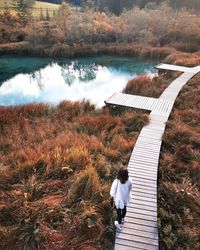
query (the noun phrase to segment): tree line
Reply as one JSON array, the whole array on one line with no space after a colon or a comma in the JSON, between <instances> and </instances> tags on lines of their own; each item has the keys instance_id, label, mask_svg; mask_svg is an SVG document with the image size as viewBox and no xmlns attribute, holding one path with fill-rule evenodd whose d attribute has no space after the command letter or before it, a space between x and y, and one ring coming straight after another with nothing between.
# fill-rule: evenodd
<instances>
[{"instance_id":1,"label":"tree line","mask_svg":"<svg viewBox=\"0 0 200 250\"><path fill-rule=\"evenodd\" d=\"M116 15L120 15L125 9L128 10L134 6L141 8L139 9L148 8L156 8L156 6L164 2L167 2L172 8L177 9L183 8L183 7L196 10L200 10L200 1L198 0L143 0L42 0L42 2L49 2L58 4L59 3L64 2L72 4L76 6L80 6L84 8L90 8L94 9L98 11L110 12L116 14ZM20 15L24 15L25 12L25 17L26 17L31 13L27 10L33 5L34 1L35 0L13 0L13 5L17 8Z\"/></svg>"},{"instance_id":2,"label":"tree line","mask_svg":"<svg viewBox=\"0 0 200 250\"><path fill-rule=\"evenodd\" d=\"M44 2L58 3L65 2L76 5L83 6L91 7L101 11L105 11L106 10L110 11L115 14L119 15L125 9L129 9L133 7L133 6L137 6L140 8L144 8L147 6L153 6L161 4L163 2L168 2L170 6L174 8L174 9L187 8L196 10L200 10L200 1L198 0L41 0Z\"/></svg>"}]
</instances>

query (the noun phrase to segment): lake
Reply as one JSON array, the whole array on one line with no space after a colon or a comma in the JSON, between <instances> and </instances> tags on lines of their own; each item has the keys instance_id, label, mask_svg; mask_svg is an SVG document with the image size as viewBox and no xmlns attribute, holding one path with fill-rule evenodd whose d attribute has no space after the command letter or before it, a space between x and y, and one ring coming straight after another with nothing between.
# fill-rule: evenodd
<instances>
[{"instance_id":1,"label":"lake","mask_svg":"<svg viewBox=\"0 0 200 250\"><path fill-rule=\"evenodd\" d=\"M154 62L145 60L141 60L132 57L112 56L100 56L69 59L63 59L57 60L46 58L19 56L10 55L8 56L0 56L0 105L3 106L16 105L30 103L41 103L57 104L63 100L80 101L78 100L88 99L98 107L102 107L104 104L104 100L108 99L113 93L122 91L126 85L128 80L142 74L147 74L152 75L155 73Z\"/></svg>"}]
</instances>

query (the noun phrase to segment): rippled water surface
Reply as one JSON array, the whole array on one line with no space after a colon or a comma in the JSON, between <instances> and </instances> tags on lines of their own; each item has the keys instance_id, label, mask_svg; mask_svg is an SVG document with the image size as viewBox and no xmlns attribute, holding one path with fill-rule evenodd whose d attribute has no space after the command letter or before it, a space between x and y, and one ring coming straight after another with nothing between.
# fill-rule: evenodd
<instances>
[{"instance_id":1,"label":"rippled water surface","mask_svg":"<svg viewBox=\"0 0 200 250\"><path fill-rule=\"evenodd\" d=\"M115 92L122 91L129 79L141 74L153 74L154 72L153 62L149 61L144 61L129 57L109 56L88 57L72 59L53 60L48 58L5 56L0 56L0 104L5 106L14 105L37 102L42 102L56 104L63 100L70 100L75 101L84 99L89 99L98 107L103 106L105 100Z\"/></svg>"}]
</instances>

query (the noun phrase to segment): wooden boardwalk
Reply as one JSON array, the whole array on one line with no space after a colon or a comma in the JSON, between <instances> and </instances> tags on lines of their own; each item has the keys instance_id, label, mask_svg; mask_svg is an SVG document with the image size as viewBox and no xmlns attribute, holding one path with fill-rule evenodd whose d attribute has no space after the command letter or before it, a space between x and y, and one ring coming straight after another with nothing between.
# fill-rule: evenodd
<instances>
[{"instance_id":1,"label":"wooden boardwalk","mask_svg":"<svg viewBox=\"0 0 200 250\"><path fill-rule=\"evenodd\" d=\"M116 231L115 244L115 250L137 250L135 249L158 250L159 248L157 220L157 178L158 166L161 144L166 122L168 119L175 100L182 87L197 73L200 72L200 67L190 68L166 64L162 64L155 67L158 69L180 71L184 73L170 84L165 90L159 98L153 98L123 94L121 93L115 94L105 102L107 104L118 105L135 108L150 110L150 121L148 125L144 126L139 135L131 155L128 165L129 174L133 180L132 199L127 208L127 213L122 231Z\"/></svg>"}]
</instances>

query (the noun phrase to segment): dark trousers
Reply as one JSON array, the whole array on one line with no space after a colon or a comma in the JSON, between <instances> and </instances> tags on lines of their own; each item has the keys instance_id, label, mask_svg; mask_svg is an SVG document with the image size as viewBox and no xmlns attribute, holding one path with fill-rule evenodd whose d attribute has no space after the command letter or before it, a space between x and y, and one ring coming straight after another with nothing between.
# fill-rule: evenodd
<instances>
[{"instance_id":1,"label":"dark trousers","mask_svg":"<svg viewBox=\"0 0 200 250\"><path fill-rule=\"evenodd\" d=\"M116 209L117 213L117 220L120 225L122 222L122 218L124 218L126 214L126 207L125 205L123 209L118 208L120 209Z\"/></svg>"}]
</instances>

